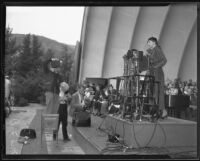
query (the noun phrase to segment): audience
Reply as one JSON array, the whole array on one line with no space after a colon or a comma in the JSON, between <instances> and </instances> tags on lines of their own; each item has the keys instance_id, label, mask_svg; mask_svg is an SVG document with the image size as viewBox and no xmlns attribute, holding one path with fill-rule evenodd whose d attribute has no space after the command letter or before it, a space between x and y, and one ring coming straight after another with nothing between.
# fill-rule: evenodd
<instances>
[{"instance_id":1,"label":"audience","mask_svg":"<svg viewBox=\"0 0 200 161\"><path fill-rule=\"evenodd\" d=\"M81 93L81 97L78 97L83 99L85 109L89 110L92 114L99 116L104 115L109 113L109 108L115 104L116 102L117 104L115 105L119 105L124 101L121 101L121 94L117 92L117 90L113 88L114 87L110 84L104 87L99 84L95 84L90 82L84 81L82 85L79 85L80 88L78 88L79 93ZM182 81L179 79L174 79L173 81L171 80L166 80L165 85L165 94L168 95L186 95L190 96L190 105L196 106L197 104L197 83L192 81L192 78L188 81ZM80 105L84 106L80 102L79 107ZM76 103L71 106L75 106ZM73 104L73 100L72 98L72 102Z\"/></svg>"},{"instance_id":2,"label":"audience","mask_svg":"<svg viewBox=\"0 0 200 161\"><path fill-rule=\"evenodd\" d=\"M188 82L186 81L181 81L180 79L176 79L173 81L166 81L165 88L165 93L168 95L186 95L190 96L190 100L192 105L197 105L197 101L194 100L197 100L197 87L196 82L193 82L191 78Z\"/></svg>"}]
</instances>

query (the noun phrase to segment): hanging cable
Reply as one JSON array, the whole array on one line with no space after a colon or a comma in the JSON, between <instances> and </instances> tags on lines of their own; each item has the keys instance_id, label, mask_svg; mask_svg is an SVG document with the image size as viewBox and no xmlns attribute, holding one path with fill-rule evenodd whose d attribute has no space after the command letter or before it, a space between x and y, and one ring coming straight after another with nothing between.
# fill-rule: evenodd
<instances>
[{"instance_id":1,"label":"hanging cable","mask_svg":"<svg viewBox=\"0 0 200 161\"><path fill-rule=\"evenodd\" d=\"M126 152L127 149L131 150L134 148L127 147L125 144L125 126L123 121L123 142L120 142L120 139L115 136L118 140L119 142L114 143L109 142L105 148L101 151L101 154L108 152L110 153L119 152ZM155 123L154 129L152 134L151 137L146 145L142 148L140 144L139 143L139 142L136 137L134 126L134 123L133 126L133 130L134 138L136 143L139 148L139 149L148 148L149 148L148 146L152 140L155 134L156 129L157 125L159 125L163 132L165 138L164 143L162 146L164 146L166 143L166 134L162 126L157 122L158 120ZM108 129L102 129L101 127L103 123L106 119L108 117L105 117L101 122L98 128L99 129L100 129L106 133L107 134L109 134L109 132L105 131ZM114 136L116 133L117 125L118 123L116 119L116 123L114 129Z\"/></svg>"},{"instance_id":2,"label":"hanging cable","mask_svg":"<svg viewBox=\"0 0 200 161\"><path fill-rule=\"evenodd\" d=\"M98 130L100 132L104 132L106 134L104 135L98 135L103 137L107 135L108 135L107 128L104 129L102 128L101 127L103 123L104 121L105 123L105 121L107 117L108 116L104 117L98 127L98 128L95 129Z\"/></svg>"},{"instance_id":3,"label":"hanging cable","mask_svg":"<svg viewBox=\"0 0 200 161\"><path fill-rule=\"evenodd\" d=\"M157 121L158 122L157 120L154 126L154 129L151 137L148 142L144 147L148 147L149 143L152 141L153 137L155 134L156 129L157 125Z\"/></svg>"},{"instance_id":4,"label":"hanging cable","mask_svg":"<svg viewBox=\"0 0 200 161\"><path fill-rule=\"evenodd\" d=\"M164 142L162 146L160 147L164 147L166 144L166 142L167 138L166 133L164 129L160 123L158 123L158 124L162 130L162 131L164 135Z\"/></svg>"},{"instance_id":5,"label":"hanging cable","mask_svg":"<svg viewBox=\"0 0 200 161\"><path fill-rule=\"evenodd\" d=\"M132 128L133 132L134 138L138 147L141 148L141 147L137 139L135 134L134 123L133 124Z\"/></svg>"},{"instance_id":6,"label":"hanging cable","mask_svg":"<svg viewBox=\"0 0 200 161\"><path fill-rule=\"evenodd\" d=\"M116 128L118 123L116 119L116 122L114 130L114 134L116 134Z\"/></svg>"},{"instance_id":7,"label":"hanging cable","mask_svg":"<svg viewBox=\"0 0 200 161\"><path fill-rule=\"evenodd\" d=\"M106 120L107 116L106 114L106 117L103 118L97 129L101 129L101 127L104 121Z\"/></svg>"},{"instance_id":8,"label":"hanging cable","mask_svg":"<svg viewBox=\"0 0 200 161\"><path fill-rule=\"evenodd\" d=\"M125 133L124 122L123 123L123 144L125 144L125 140L124 142L125 138Z\"/></svg>"},{"instance_id":9,"label":"hanging cable","mask_svg":"<svg viewBox=\"0 0 200 161\"><path fill-rule=\"evenodd\" d=\"M152 140L154 135L155 135L156 127L157 127L157 123L156 121L153 132L151 136L151 137L148 142L144 147L146 148ZM141 148L141 147L136 137L134 126L134 123L132 127L133 130L134 138L138 147Z\"/></svg>"}]
</instances>

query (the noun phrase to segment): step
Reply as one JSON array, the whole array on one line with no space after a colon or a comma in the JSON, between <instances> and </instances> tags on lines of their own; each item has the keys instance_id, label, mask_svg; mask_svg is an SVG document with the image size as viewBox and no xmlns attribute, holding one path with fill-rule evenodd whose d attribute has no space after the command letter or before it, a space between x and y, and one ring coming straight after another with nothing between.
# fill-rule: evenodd
<instances>
[{"instance_id":1,"label":"step","mask_svg":"<svg viewBox=\"0 0 200 161\"><path fill-rule=\"evenodd\" d=\"M107 139L107 135L106 134L101 132L98 128L98 127L101 123L103 120L102 118L95 116L92 115L91 120L91 127L72 127L72 134L76 141L81 147L84 150L85 154L100 154L103 148L105 148L105 143Z\"/></svg>"}]
</instances>

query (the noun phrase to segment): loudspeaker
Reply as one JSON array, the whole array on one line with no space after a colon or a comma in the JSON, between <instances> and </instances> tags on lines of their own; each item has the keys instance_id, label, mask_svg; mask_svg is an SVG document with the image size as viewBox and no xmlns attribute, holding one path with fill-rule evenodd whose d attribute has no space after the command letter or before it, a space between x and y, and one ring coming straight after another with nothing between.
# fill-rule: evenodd
<instances>
[{"instance_id":1,"label":"loudspeaker","mask_svg":"<svg viewBox=\"0 0 200 161\"><path fill-rule=\"evenodd\" d=\"M83 127L90 127L91 125L91 118L90 114L86 111L78 111L80 112L75 112L73 113L72 122L72 126Z\"/></svg>"}]
</instances>

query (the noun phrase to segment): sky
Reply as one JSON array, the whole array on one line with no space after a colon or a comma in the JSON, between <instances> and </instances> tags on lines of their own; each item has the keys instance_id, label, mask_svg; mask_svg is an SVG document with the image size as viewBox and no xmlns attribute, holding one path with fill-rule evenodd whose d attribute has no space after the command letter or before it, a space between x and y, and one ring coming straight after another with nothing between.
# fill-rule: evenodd
<instances>
[{"instance_id":1,"label":"sky","mask_svg":"<svg viewBox=\"0 0 200 161\"><path fill-rule=\"evenodd\" d=\"M32 7L24 6L23 7L17 6L11 6L8 7L6 7L6 27L9 27L8 26L13 29L11 33L26 34L31 34L43 36L57 41L63 43L71 45L75 45L76 41L80 41L81 30L84 11L84 7L73 7L69 6L65 7L46 7L42 6L38 7Z\"/></svg>"}]
</instances>

